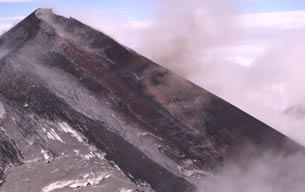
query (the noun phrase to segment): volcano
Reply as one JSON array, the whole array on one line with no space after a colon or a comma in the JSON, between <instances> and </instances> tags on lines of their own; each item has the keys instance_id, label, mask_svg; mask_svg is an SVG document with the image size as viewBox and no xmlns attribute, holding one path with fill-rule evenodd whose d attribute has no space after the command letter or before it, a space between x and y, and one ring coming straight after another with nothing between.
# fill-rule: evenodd
<instances>
[{"instance_id":1,"label":"volcano","mask_svg":"<svg viewBox=\"0 0 305 192\"><path fill-rule=\"evenodd\" d=\"M108 36L72 18L67 18L54 14L50 9L38 9L10 30L0 37L0 192L58 192L62 191L115 192L155 191L160 192L188 192L197 191L197 183L213 175L227 163L237 161L241 158L246 161L268 152L275 154L290 154L304 152L304 148L280 133L206 90L201 88L117 42Z\"/></svg>"}]
</instances>

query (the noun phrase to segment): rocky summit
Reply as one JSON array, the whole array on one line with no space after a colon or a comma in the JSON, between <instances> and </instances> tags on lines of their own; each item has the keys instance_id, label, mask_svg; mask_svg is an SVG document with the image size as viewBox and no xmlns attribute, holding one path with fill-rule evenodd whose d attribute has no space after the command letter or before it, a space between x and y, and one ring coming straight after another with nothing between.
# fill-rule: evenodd
<instances>
[{"instance_id":1,"label":"rocky summit","mask_svg":"<svg viewBox=\"0 0 305 192\"><path fill-rule=\"evenodd\" d=\"M64 192L75 191L98 192L147 192L151 191L164 192L184 192L203 191L196 186L207 178L212 177L228 163L242 160L246 162L267 152L275 154L291 154L305 151L302 147L280 133L204 89L199 87L115 41L108 36L74 19L60 16L47 9L38 9L0 37L0 192Z\"/></svg>"}]
</instances>

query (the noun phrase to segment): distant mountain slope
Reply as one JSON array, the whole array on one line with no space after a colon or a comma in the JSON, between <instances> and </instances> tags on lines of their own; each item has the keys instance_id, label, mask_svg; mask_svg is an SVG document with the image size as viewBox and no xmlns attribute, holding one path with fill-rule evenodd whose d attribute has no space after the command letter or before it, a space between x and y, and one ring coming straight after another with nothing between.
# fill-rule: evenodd
<instances>
[{"instance_id":1,"label":"distant mountain slope","mask_svg":"<svg viewBox=\"0 0 305 192\"><path fill-rule=\"evenodd\" d=\"M41 191L45 192L56 191L73 191L75 187L83 191L146 191L179 192L196 191L196 182L210 176L228 162L241 158L245 161L266 152L290 154L288 153L303 152L303 148L283 135L214 95L182 78L118 43L104 34L91 28L72 18L68 19L54 14L48 9L39 9L0 37L0 177L2 181L1 191Z\"/></svg>"}]
</instances>

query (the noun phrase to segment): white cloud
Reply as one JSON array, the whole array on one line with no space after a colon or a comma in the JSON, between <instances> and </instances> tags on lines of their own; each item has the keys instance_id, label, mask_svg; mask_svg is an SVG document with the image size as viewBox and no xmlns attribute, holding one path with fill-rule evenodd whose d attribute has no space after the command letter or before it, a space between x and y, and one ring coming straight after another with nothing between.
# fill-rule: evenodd
<instances>
[{"instance_id":1,"label":"white cloud","mask_svg":"<svg viewBox=\"0 0 305 192\"><path fill-rule=\"evenodd\" d=\"M305 39L303 35L305 32L305 11L293 11L291 12L261 13L241 16L242 22L240 36L233 44L220 49L216 47L211 53L214 57L209 62L204 64L205 67L198 67L192 76L186 77L201 86L213 92L252 115L268 124L297 141L305 146L305 95L302 82L305 82L305 61L303 51L305 48ZM246 68L237 67L234 63L242 66L246 65ZM208 70L208 74L203 72Z\"/></svg>"},{"instance_id":2,"label":"white cloud","mask_svg":"<svg viewBox=\"0 0 305 192\"><path fill-rule=\"evenodd\" d=\"M0 21L12 21L21 20L25 18L25 16L14 16L12 17L0 17Z\"/></svg>"},{"instance_id":3,"label":"white cloud","mask_svg":"<svg viewBox=\"0 0 305 192\"><path fill-rule=\"evenodd\" d=\"M241 65L242 66L248 67L251 66L252 62L253 64L253 59L245 57L239 56L233 56L231 57L226 58L228 59L226 60L231 61L233 62Z\"/></svg>"},{"instance_id":4,"label":"white cloud","mask_svg":"<svg viewBox=\"0 0 305 192\"><path fill-rule=\"evenodd\" d=\"M0 23L0 35L4 32L11 28L13 25L13 23Z\"/></svg>"},{"instance_id":5,"label":"white cloud","mask_svg":"<svg viewBox=\"0 0 305 192\"><path fill-rule=\"evenodd\" d=\"M144 29L148 28L153 24L153 20L144 20L140 21L134 20L135 21L130 21L128 22L132 28L139 29Z\"/></svg>"},{"instance_id":6,"label":"white cloud","mask_svg":"<svg viewBox=\"0 0 305 192\"><path fill-rule=\"evenodd\" d=\"M0 17L0 35L4 32L8 30L13 27L15 23L20 21L26 17L24 16L15 16L11 17Z\"/></svg>"},{"instance_id":7,"label":"white cloud","mask_svg":"<svg viewBox=\"0 0 305 192\"><path fill-rule=\"evenodd\" d=\"M259 27L278 28L289 29L294 28L298 28L305 27L305 11L290 11L288 12L274 12L264 13L248 14L244 15L242 19L245 25L252 27Z\"/></svg>"}]
</instances>

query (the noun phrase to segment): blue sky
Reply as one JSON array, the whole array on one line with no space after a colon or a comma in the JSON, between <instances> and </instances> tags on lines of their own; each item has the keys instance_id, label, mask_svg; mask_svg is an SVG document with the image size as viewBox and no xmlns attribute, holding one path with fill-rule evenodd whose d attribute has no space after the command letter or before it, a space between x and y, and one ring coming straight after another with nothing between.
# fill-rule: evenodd
<instances>
[{"instance_id":1,"label":"blue sky","mask_svg":"<svg viewBox=\"0 0 305 192\"><path fill-rule=\"evenodd\" d=\"M271 12L288 11L305 10L305 4L304 0L252 0L252 2L251 3L247 3L243 9L244 10L243 12L259 13L266 12Z\"/></svg>"},{"instance_id":2,"label":"blue sky","mask_svg":"<svg viewBox=\"0 0 305 192\"><path fill-rule=\"evenodd\" d=\"M80 0L44 0L37 0L35 1L25 0L25 2L20 2L17 0L19 2L14 2L14 0L0 0L0 17L7 17L22 16L28 15L36 9L40 7L46 8L51 7L57 9L71 9L76 10L81 12L83 11L85 12L89 10L96 9L102 10L105 14L114 16L123 17L134 20L135 19L149 19L153 17L154 13L157 8L156 2L156 0L110 0L86 0L88 1Z\"/></svg>"},{"instance_id":3,"label":"blue sky","mask_svg":"<svg viewBox=\"0 0 305 192\"><path fill-rule=\"evenodd\" d=\"M103 10L105 14L107 14L122 17L126 17L133 20L138 19L148 19L153 17L158 9L158 0L85 0L39 0L0 0L0 17L4 17L23 16L27 15L37 8L42 7L53 7L62 9L67 8L76 10L80 11L87 11L91 9L98 9ZM305 10L305 4L304 0L249 0L248 3L244 3L241 8L242 12L247 13L272 12L279 11L284 11Z\"/></svg>"}]
</instances>

